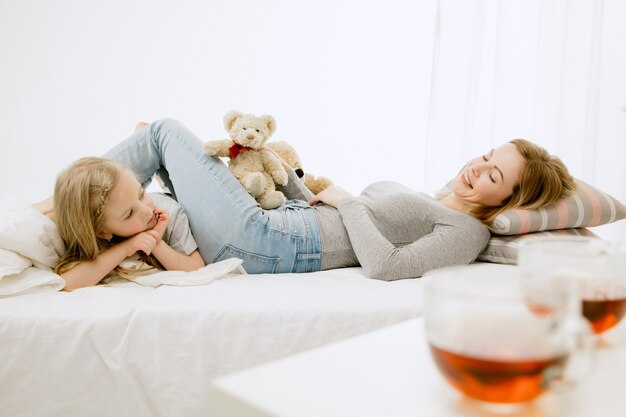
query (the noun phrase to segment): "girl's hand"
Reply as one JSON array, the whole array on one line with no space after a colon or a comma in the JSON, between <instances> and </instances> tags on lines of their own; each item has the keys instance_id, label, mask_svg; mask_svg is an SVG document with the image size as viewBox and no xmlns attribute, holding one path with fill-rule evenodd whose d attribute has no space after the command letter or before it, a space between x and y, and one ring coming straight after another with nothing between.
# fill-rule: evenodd
<instances>
[{"instance_id":1,"label":"girl's hand","mask_svg":"<svg viewBox=\"0 0 626 417\"><path fill-rule=\"evenodd\" d=\"M160 236L158 236L158 233L153 230L149 230L144 232L139 233L125 240L125 241L119 244L125 245L126 249L126 257L130 257L139 251L145 252L144 253L149 256L156 247L160 241Z\"/></svg>"},{"instance_id":2,"label":"girl's hand","mask_svg":"<svg viewBox=\"0 0 626 417\"><path fill-rule=\"evenodd\" d=\"M318 203L324 203L331 206L336 208L340 201L345 199L354 197L353 195L346 191L342 188L337 186L331 186L321 192L315 196L309 202L310 205L314 205Z\"/></svg>"},{"instance_id":3,"label":"girl's hand","mask_svg":"<svg viewBox=\"0 0 626 417\"><path fill-rule=\"evenodd\" d=\"M160 208L155 208L154 213L157 217L157 222L152 230L158 234L159 241L163 236L170 221L169 213L165 210Z\"/></svg>"}]
</instances>

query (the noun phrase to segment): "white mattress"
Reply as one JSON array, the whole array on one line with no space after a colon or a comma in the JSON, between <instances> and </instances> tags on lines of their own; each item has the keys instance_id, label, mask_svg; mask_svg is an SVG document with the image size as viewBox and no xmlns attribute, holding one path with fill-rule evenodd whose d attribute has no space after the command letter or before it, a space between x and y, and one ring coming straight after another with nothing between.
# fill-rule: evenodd
<instances>
[{"instance_id":1,"label":"white mattress","mask_svg":"<svg viewBox=\"0 0 626 417\"><path fill-rule=\"evenodd\" d=\"M19 295L0 299L0 416L20 417L55 416L155 416L182 417L205 416L209 400L209 382L214 377L416 317L421 314L422 281L418 279L384 282L366 278L359 267L306 274L246 275L228 277L204 286L145 288L132 282L81 289L70 293L53 291ZM477 264L468 267L488 268L507 267L493 264Z\"/></svg>"}]
</instances>

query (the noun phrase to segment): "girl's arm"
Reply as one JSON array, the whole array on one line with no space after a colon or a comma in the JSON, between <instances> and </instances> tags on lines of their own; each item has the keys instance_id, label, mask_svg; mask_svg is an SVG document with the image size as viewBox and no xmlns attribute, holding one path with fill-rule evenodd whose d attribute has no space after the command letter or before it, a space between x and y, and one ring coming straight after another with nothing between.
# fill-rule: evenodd
<instances>
[{"instance_id":1,"label":"girl's arm","mask_svg":"<svg viewBox=\"0 0 626 417\"><path fill-rule=\"evenodd\" d=\"M196 250L189 255L185 255L176 251L163 241L160 241L152 253L163 266L166 270L189 271L194 271L206 265L205 264L198 250Z\"/></svg>"},{"instance_id":2,"label":"girl's arm","mask_svg":"<svg viewBox=\"0 0 626 417\"><path fill-rule=\"evenodd\" d=\"M149 254L155 249L157 243L160 239L156 232L152 230L140 233L104 251L93 260L81 262L68 271L64 272L61 276L65 282L64 290L69 291L79 288L93 286L99 282L125 259L139 251Z\"/></svg>"}]
</instances>

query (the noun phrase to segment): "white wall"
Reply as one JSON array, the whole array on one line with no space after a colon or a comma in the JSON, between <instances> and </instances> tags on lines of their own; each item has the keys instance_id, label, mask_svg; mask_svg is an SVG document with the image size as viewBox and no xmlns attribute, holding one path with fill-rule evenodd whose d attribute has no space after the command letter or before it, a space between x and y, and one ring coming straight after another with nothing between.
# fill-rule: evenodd
<instances>
[{"instance_id":1,"label":"white wall","mask_svg":"<svg viewBox=\"0 0 626 417\"><path fill-rule=\"evenodd\" d=\"M320 1L156 1L148 0L74 1L0 0L0 139L2 143L0 189L35 200L50 194L56 173L77 157L102 153L129 134L136 122L174 116L206 140L226 137L222 122L223 114L232 109L258 114L267 113L275 116L278 128L273 138L290 141L298 150L307 169L314 174L328 176L356 193L373 181L394 177L420 189L423 185L422 173L413 166L423 160L419 147L426 133L431 61L434 31L434 1L415 3L401 0L352 2Z\"/></svg>"},{"instance_id":2,"label":"white wall","mask_svg":"<svg viewBox=\"0 0 626 417\"><path fill-rule=\"evenodd\" d=\"M230 109L275 115L279 127L273 139L289 141L298 149L308 172L327 176L356 194L370 182L391 178L419 190L433 191L453 175L468 158L514 137L528 137L562 157L575 175L626 202L626 24L626 2L619 0L509 0L335 1L243 0L221 1L167 0L101 1L89 0L0 0L0 190L34 201L50 194L56 173L79 156L100 154L128 135L137 121L176 117L206 140L225 137L221 117ZM626 236L626 222L621 222L613 234Z\"/></svg>"}]
</instances>

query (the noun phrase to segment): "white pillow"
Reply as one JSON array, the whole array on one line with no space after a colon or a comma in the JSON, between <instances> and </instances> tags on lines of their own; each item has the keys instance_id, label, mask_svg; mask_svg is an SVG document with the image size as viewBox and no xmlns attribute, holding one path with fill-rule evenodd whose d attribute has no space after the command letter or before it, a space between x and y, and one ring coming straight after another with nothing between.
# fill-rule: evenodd
<instances>
[{"instance_id":1,"label":"white pillow","mask_svg":"<svg viewBox=\"0 0 626 417\"><path fill-rule=\"evenodd\" d=\"M17 253L1 249L0 250L0 280L6 276L14 275L20 273L33 264L30 261Z\"/></svg>"},{"instance_id":2,"label":"white pillow","mask_svg":"<svg viewBox=\"0 0 626 417\"><path fill-rule=\"evenodd\" d=\"M51 271L33 267L28 267L18 274L6 276L0 279L0 296L7 296L37 291L59 291L64 287L65 283L61 277Z\"/></svg>"},{"instance_id":3,"label":"white pillow","mask_svg":"<svg viewBox=\"0 0 626 417\"><path fill-rule=\"evenodd\" d=\"M502 235L519 235L541 231L589 227L612 223L626 218L626 206L614 197L580 180L575 179L576 188L571 195L541 209L509 209L499 214L494 220L491 226L493 234ZM438 195L450 192L451 181L436 193Z\"/></svg>"},{"instance_id":4,"label":"white pillow","mask_svg":"<svg viewBox=\"0 0 626 417\"><path fill-rule=\"evenodd\" d=\"M0 199L0 249L14 252L30 260L36 268L53 268L64 251L64 245L59 235L56 225L52 221L28 204L13 196L3 195Z\"/></svg>"},{"instance_id":5,"label":"white pillow","mask_svg":"<svg viewBox=\"0 0 626 417\"><path fill-rule=\"evenodd\" d=\"M518 235L492 235L486 247L483 251L477 258L477 260L486 262L506 264L516 264L519 245L520 242L526 239L531 239L540 236L585 236L599 238L587 228L581 228L577 229L571 228L569 229L563 229L548 231L542 231Z\"/></svg>"},{"instance_id":6,"label":"white pillow","mask_svg":"<svg viewBox=\"0 0 626 417\"><path fill-rule=\"evenodd\" d=\"M4 296L15 295L19 293L30 292L40 290L51 290L58 291L64 287L64 281L60 276L47 269L42 269L31 267L32 263L26 258L14 252L0 249L0 297Z\"/></svg>"},{"instance_id":7,"label":"white pillow","mask_svg":"<svg viewBox=\"0 0 626 417\"><path fill-rule=\"evenodd\" d=\"M517 235L540 231L597 226L618 221L626 218L626 206L612 196L580 180L576 180L576 188L572 194L544 208L532 210L524 209L510 209L498 215L492 223L493 232L502 235Z\"/></svg>"}]
</instances>

